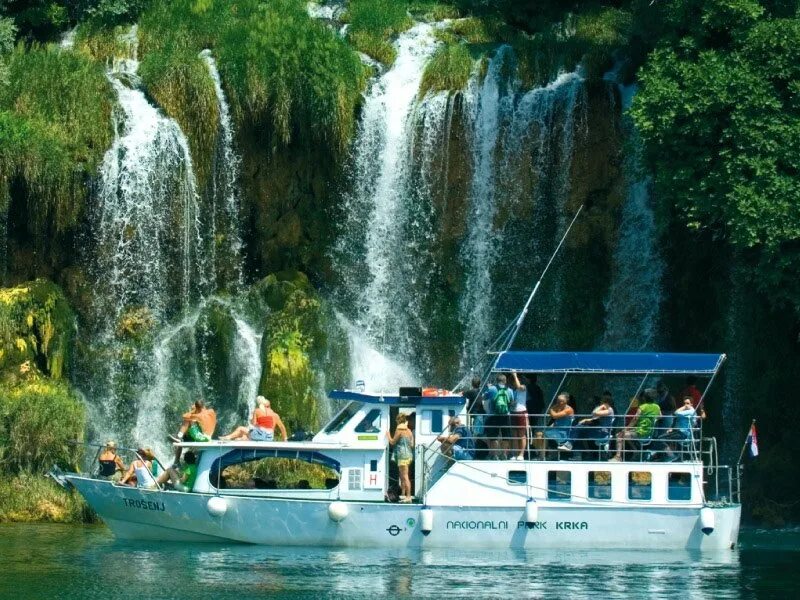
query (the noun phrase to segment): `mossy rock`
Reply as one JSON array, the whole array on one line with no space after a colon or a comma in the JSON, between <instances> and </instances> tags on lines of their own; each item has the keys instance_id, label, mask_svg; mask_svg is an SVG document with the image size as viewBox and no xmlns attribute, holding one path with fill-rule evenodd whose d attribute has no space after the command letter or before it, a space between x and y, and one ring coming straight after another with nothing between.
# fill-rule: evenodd
<instances>
[{"instance_id":1,"label":"mossy rock","mask_svg":"<svg viewBox=\"0 0 800 600\"><path fill-rule=\"evenodd\" d=\"M37 370L56 379L63 377L69 364L69 357L75 326L74 315L60 287L43 278L11 288L0 288L0 377L4 371L27 370Z\"/></svg>"},{"instance_id":2,"label":"mossy rock","mask_svg":"<svg viewBox=\"0 0 800 600\"><path fill-rule=\"evenodd\" d=\"M24 473L14 477L0 479L0 523L38 523L42 522L57 523L92 523L98 520L96 515L86 503L77 491L66 491L47 476Z\"/></svg>"},{"instance_id":3,"label":"mossy rock","mask_svg":"<svg viewBox=\"0 0 800 600\"><path fill-rule=\"evenodd\" d=\"M218 412L229 412L239 409L235 402L236 398L231 396L231 392L239 387L235 380L234 359L236 332L236 323L228 305L212 300L202 310L194 330L197 347L203 350L198 353L200 373L204 373L204 383L206 399L210 401Z\"/></svg>"}]
</instances>

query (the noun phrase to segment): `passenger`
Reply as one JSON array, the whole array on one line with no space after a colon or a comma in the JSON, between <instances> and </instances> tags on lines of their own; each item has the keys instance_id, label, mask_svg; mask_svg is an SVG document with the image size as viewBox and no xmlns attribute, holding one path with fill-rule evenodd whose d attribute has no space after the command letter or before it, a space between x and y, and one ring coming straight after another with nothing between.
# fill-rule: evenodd
<instances>
[{"instance_id":1,"label":"passenger","mask_svg":"<svg viewBox=\"0 0 800 600\"><path fill-rule=\"evenodd\" d=\"M661 410L656 402L657 390L650 388L643 393L642 401L637 410L629 427L627 427L617 435L617 447L615 456L609 459L614 462L619 462L626 443L629 440L646 441L652 439L656 423L661 414Z\"/></svg>"},{"instance_id":2,"label":"passenger","mask_svg":"<svg viewBox=\"0 0 800 600\"><path fill-rule=\"evenodd\" d=\"M511 383L514 390L514 400L511 416L512 427L511 432L513 437L512 444L512 453L511 460L525 460L525 454L528 443L527 387L521 383L517 373L512 371L511 378Z\"/></svg>"},{"instance_id":3,"label":"passenger","mask_svg":"<svg viewBox=\"0 0 800 600\"><path fill-rule=\"evenodd\" d=\"M158 486L152 472L153 470L153 463L155 456L150 448L139 448L137 451L137 458L131 464L126 474L119 483L126 485L132 485L129 483L134 476L136 480L136 487L150 489L156 489Z\"/></svg>"},{"instance_id":4,"label":"passenger","mask_svg":"<svg viewBox=\"0 0 800 600\"><path fill-rule=\"evenodd\" d=\"M471 381L471 388L462 394L466 399L467 410L472 419L473 430L477 436L483 435L484 429L484 419L485 412L483 400L479 395L481 385L481 381L479 377L473 377Z\"/></svg>"},{"instance_id":5,"label":"passenger","mask_svg":"<svg viewBox=\"0 0 800 600\"><path fill-rule=\"evenodd\" d=\"M554 404L549 411L549 415L554 421L552 425L545 430L544 435L544 440L553 440L557 445L558 449L568 451L572 450L572 444L570 440L570 436L572 424L574 417L574 409L568 403L570 395L562 392L558 395Z\"/></svg>"},{"instance_id":6,"label":"passenger","mask_svg":"<svg viewBox=\"0 0 800 600\"><path fill-rule=\"evenodd\" d=\"M582 450L589 450L588 441L608 440L611 435L611 426L613 422L614 413L612 396L610 391L604 391L601 397L594 396L596 407L592 410L591 417L579 420L576 427L573 431L573 438L578 441Z\"/></svg>"},{"instance_id":7,"label":"passenger","mask_svg":"<svg viewBox=\"0 0 800 600\"><path fill-rule=\"evenodd\" d=\"M223 441L241 441L245 440L260 441L274 441L274 430L276 426L279 430L283 440L287 442L288 438L286 429L279 415L271 407L271 403L263 396L258 396L256 400L257 406L252 415L250 428L242 425L229 434L220 437L219 439Z\"/></svg>"},{"instance_id":8,"label":"passenger","mask_svg":"<svg viewBox=\"0 0 800 600\"><path fill-rule=\"evenodd\" d=\"M544 395L542 390L538 383L538 379L536 374L528 374L527 377L523 377L525 381L526 395L526 409L531 429L544 427L543 416L545 409Z\"/></svg>"},{"instance_id":9,"label":"passenger","mask_svg":"<svg viewBox=\"0 0 800 600\"><path fill-rule=\"evenodd\" d=\"M116 442L109 440L98 458L98 462L100 467L98 477L115 482L119 482L123 477L127 469L122 459L117 453L117 449Z\"/></svg>"},{"instance_id":10,"label":"passenger","mask_svg":"<svg viewBox=\"0 0 800 600\"><path fill-rule=\"evenodd\" d=\"M692 398L692 405L696 410L702 397L702 392L696 387L697 380L696 376L691 375L686 378L686 387L682 391L679 397L684 398L688 396Z\"/></svg>"},{"instance_id":11,"label":"passenger","mask_svg":"<svg viewBox=\"0 0 800 600\"><path fill-rule=\"evenodd\" d=\"M625 427L629 427L633 421L637 412L643 396L643 393L639 393L639 394L631 399L629 408L626 413L625 420Z\"/></svg>"},{"instance_id":12,"label":"passenger","mask_svg":"<svg viewBox=\"0 0 800 600\"><path fill-rule=\"evenodd\" d=\"M407 503L412 502L412 496L411 485L409 477L409 470L413 459L414 437L408 426L408 419L406 415L402 414L398 414L396 420L396 427L394 437L387 431L387 439L390 445L394 447L394 458L397 464L400 478L401 491L400 502Z\"/></svg>"},{"instance_id":13,"label":"passenger","mask_svg":"<svg viewBox=\"0 0 800 600\"><path fill-rule=\"evenodd\" d=\"M513 407L514 399L513 391L508 388L506 375L501 373L496 377L496 387L492 386L487 392L492 391L487 405L484 399L487 414L486 435L489 440L490 458L498 460L504 459L511 433L511 421L510 414Z\"/></svg>"},{"instance_id":14,"label":"passenger","mask_svg":"<svg viewBox=\"0 0 800 600\"><path fill-rule=\"evenodd\" d=\"M471 433L467 427L462 424L459 417L455 416L450 418L449 425L450 434L440 436L436 439L441 443L441 452L447 456L451 456L456 460L471 460L475 458L475 444Z\"/></svg>"},{"instance_id":15,"label":"passenger","mask_svg":"<svg viewBox=\"0 0 800 600\"><path fill-rule=\"evenodd\" d=\"M198 442L207 442L211 440L216 426L217 419L215 410L205 407L203 399L197 399L188 412L182 415L182 424L176 436L169 436L173 442L182 442L185 437L187 441Z\"/></svg>"},{"instance_id":16,"label":"passenger","mask_svg":"<svg viewBox=\"0 0 800 600\"><path fill-rule=\"evenodd\" d=\"M694 430L697 418L704 419L706 415L701 406L699 413L693 405L693 396L687 395L683 401L683 406L676 410L674 414L674 419L673 428L669 429L663 437L663 439L684 442L695 439ZM666 448L667 460L671 461L677 458L674 453L674 449L671 444L667 443Z\"/></svg>"},{"instance_id":17,"label":"passenger","mask_svg":"<svg viewBox=\"0 0 800 600\"><path fill-rule=\"evenodd\" d=\"M196 454L189 450L184 457L184 466L180 468L174 464L157 477L156 482L163 485L169 482L174 490L184 492L188 492L192 491L197 475Z\"/></svg>"},{"instance_id":18,"label":"passenger","mask_svg":"<svg viewBox=\"0 0 800 600\"><path fill-rule=\"evenodd\" d=\"M664 434L668 429L672 428L673 417L672 416L676 408L675 398L669 392L668 388L664 382L660 380L657 385L656 391L657 395L657 403L661 411L662 418L658 420L655 435L658 436Z\"/></svg>"}]
</instances>

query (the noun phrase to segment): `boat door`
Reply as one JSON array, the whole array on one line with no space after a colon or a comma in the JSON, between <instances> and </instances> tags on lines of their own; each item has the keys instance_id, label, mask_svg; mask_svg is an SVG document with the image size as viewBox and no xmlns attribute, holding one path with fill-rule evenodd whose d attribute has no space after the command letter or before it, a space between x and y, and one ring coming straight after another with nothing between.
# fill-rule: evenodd
<instances>
[{"instance_id":1,"label":"boat door","mask_svg":"<svg viewBox=\"0 0 800 600\"><path fill-rule=\"evenodd\" d=\"M415 450L417 442L416 437L418 429L417 424L417 414L414 406L391 406L389 412L390 423L389 428L390 433L393 437L396 429L396 422L398 414L403 414L407 415L409 428L414 434ZM396 463L392 458L394 454L392 447L385 457L388 462L387 471L388 475L385 492L387 492L393 489L398 497L400 492L399 477L399 471ZM416 495L416 468L413 464L409 472L413 495Z\"/></svg>"}]
</instances>

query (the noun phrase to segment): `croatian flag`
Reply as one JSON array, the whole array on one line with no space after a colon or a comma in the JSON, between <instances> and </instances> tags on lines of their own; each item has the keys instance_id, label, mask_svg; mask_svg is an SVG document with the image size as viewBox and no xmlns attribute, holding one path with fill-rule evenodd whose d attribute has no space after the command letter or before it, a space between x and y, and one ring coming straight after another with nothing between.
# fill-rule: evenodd
<instances>
[{"instance_id":1,"label":"croatian flag","mask_svg":"<svg viewBox=\"0 0 800 600\"><path fill-rule=\"evenodd\" d=\"M747 444L749 445L750 453L752 457L757 457L759 453L758 449L757 434L756 427L753 423L747 438Z\"/></svg>"}]
</instances>

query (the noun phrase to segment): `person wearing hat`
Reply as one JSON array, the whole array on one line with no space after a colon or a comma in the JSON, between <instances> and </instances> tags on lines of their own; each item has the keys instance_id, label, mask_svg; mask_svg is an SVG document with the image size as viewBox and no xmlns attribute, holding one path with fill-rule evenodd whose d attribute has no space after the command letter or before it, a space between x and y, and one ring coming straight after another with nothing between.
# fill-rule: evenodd
<instances>
[{"instance_id":1,"label":"person wearing hat","mask_svg":"<svg viewBox=\"0 0 800 600\"><path fill-rule=\"evenodd\" d=\"M137 459L132 462L126 474L120 483L131 485L131 481L135 476L136 482L136 487L151 489L159 488L152 471L155 456L150 448L139 448L137 451Z\"/></svg>"},{"instance_id":2,"label":"person wearing hat","mask_svg":"<svg viewBox=\"0 0 800 600\"><path fill-rule=\"evenodd\" d=\"M99 473L99 477L116 482L120 481L127 468L122 459L117 453L117 445L112 439L106 442L105 447L98 457L98 462L100 466Z\"/></svg>"}]
</instances>

